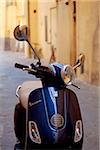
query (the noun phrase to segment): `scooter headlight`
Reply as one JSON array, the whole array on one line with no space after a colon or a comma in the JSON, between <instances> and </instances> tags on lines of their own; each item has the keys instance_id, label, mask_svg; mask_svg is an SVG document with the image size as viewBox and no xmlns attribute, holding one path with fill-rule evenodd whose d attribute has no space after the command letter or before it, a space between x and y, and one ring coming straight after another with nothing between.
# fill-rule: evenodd
<instances>
[{"instance_id":1,"label":"scooter headlight","mask_svg":"<svg viewBox=\"0 0 100 150\"><path fill-rule=\"evenodd\" d=\"M82 131L83 133L82 128L82 121L80 120L79 119L76 123L75 127L75 131L74 140L75 143L80 141L82 137L83 134Z\"/></svg>"},{"instance_id":2,"label":"scooter headlight","mask_svg":"<svg viewBox=\"0 0 100 150\"><path fill-rule=\"evenodd\" d=\"M63 80L65 83L66 84L70 84L75 78L75 73L73 68L71 67L73 66L68 65L64 65L62 69L61 70L61 76Z\"/></svg>"},{"instance_id":3,"label":"scooter headlight","mask_svg":"<svg viewBox=\"0 0 100 150\"><path fill-rule=\"evenodd\" d=\"M29 133L31 140L35 143L41 144L41 140L40 135L38 130L37 125L34 121L29 121Z\"/></svg>"}]
</instances>

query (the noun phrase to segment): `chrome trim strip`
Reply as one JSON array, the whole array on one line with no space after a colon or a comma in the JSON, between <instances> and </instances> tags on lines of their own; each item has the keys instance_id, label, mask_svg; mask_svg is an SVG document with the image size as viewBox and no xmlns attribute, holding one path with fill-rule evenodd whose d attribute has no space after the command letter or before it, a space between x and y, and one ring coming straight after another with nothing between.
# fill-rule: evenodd
<instances>
[{"instance_id":1,"label":"chrome trim strip","mask_svg":"<svg viewBox=\"0 0 100 150\"><path fill-rule=\"evenodd\" d=\"M56 99L54 95L55 89L54 91L54 87L48 87L48 92L49 90L50 97L54 105L55 114L57 114L57 110Z\"/></svg>"},{"instance_id":2,"label":"chrome trim strip","mask_svg":"<svg viewBox=\"0 0 100 150\"><path fill-rule=\"evenodd\" d=\"M48 114L46 103L45 100L46 102L45 98L44 91L42 88L42 94L44 103L46 115L47 117L48 126L49 126L51 130L56 131L56 129L55 129L50 126Z\"/></svg>"}]
</instances>

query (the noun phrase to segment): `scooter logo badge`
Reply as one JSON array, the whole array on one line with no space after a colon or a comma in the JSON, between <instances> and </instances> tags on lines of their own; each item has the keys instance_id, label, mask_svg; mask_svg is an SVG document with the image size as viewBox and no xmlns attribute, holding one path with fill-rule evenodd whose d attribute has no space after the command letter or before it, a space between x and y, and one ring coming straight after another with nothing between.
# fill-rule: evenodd
<instances>
[{"instance_id":1,"label":"scooter logo badge","mask_svg":"<svg viewBox=\"0 0 100 150\"><path fill-rule=\"evenodd\" d=\"M54 114L51 118L51 122L53 126L57 128L62 127L64 123L64 119L62 115L58 114Z\"/></svg>"}]
</instances>

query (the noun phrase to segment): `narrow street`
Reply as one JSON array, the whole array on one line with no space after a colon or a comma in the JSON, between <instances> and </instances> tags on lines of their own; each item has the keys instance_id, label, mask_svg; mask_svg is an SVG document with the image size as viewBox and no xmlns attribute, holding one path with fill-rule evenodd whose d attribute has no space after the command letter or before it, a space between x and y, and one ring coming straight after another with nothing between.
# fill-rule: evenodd
<instances>
[{"instance_id":1,"label":"narrow street","mask_svg":"<svg viewBox=\"0 0 100 150\"><path fill-rule=\"evenodd\" d=\"M14 68L14 65L16 62L28 65L31 63L32 63L32 59L26 59L23 54L23 53L4 51L6 52L1 51L0 54L0 150L13 150L14 145L16 140L14 133L13 117L14 107L17 102L17 99L15 95L15 91L16 87L24 81L27 80L35 80L34 76L27 74L27 73L20 70ZM78 94L79 102L80 105L83 118L84 126L84 139L83 150L99 150L99 117L100 105L99 101L100 99L99 94L100 90L98 87L85 83L79 82L81 81L76 81L78 86L80 86L80 90L73 88L76 92Z\"/></svg>"}]
</instances>

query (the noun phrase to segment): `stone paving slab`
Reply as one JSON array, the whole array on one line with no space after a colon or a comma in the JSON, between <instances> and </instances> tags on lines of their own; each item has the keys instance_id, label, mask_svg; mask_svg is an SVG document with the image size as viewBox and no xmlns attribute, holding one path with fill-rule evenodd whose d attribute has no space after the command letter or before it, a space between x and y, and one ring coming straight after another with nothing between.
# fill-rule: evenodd
<instances>
[{"instance_id":1,"label":"stone paving slab","mask_svg":"<svg viewBox=\"0 0 100 150\"><path fill-rule=\"evenodd\" d=\"M15 90L17 86L18 85L24 81L27 80L36 80L33 76L14 68L15 61L26 65L32 63L33 60L31 59L26 59L22 53L6 51L7 52L0 51L0 150L13 150L14 145L16 140L14 133L13 126L13 117L14 107L17 102L17 100L15 94ZM84 126L84 139L83 150L99 150L99 126L99 122L100 114L99 116L100 110L100 88L86 83L81 82L77 80L76 79L76 83L81 89L79 90L73 87L69 87L71 88L75 91L78 96L82 114L83 118Z\"/></svg>"}]
</instances>

